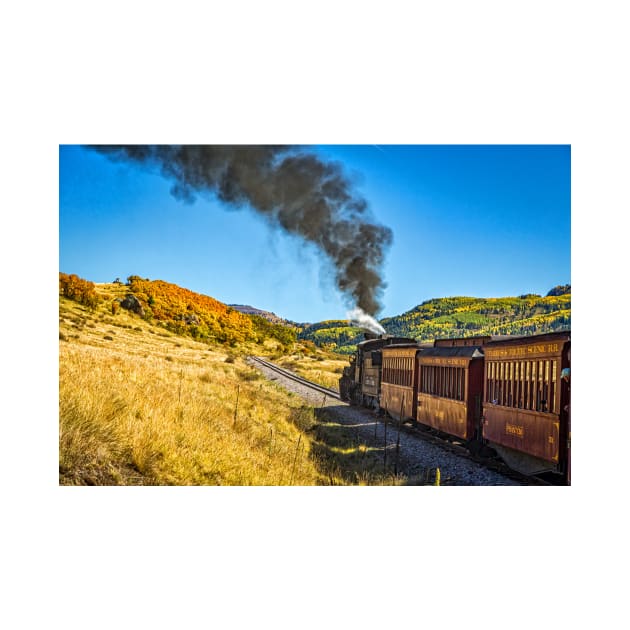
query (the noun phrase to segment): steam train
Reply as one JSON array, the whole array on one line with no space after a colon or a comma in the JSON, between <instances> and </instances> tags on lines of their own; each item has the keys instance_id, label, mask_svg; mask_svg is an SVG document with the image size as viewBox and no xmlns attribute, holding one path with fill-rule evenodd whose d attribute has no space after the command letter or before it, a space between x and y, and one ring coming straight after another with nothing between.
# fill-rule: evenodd
<instances>
[{"instance_id":1,"label":"steam train","mask_svg":"<svg viewBox=\"0 0 630 630\"><path fill-rule=\"evenodd\" d=\"M570 330L525 337L483 336L455 339L439 339L430 344L419 344L412 339L366 333L366 340L360 343L338 382L341 398L353 404L380 410L399 422L412 422L464 443L472 453L497 454L511 468L527 475L555 472L570 486Z\"/></svg>"}]
</instances>

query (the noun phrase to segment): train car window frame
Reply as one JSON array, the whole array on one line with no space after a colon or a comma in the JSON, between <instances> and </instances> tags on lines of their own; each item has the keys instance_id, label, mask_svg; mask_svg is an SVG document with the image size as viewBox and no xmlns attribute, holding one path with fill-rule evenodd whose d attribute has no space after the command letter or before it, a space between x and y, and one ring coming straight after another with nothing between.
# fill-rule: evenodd
<instances>
[{"instance_id":1,"label":"train car window frame","mask_svg":"<svg viewBox=\"0 0 630 630\"><path fill-rule=\"evenodd\" d=\"M485 399L487 403L499 406L541 413L558 414L560 390L558 383L559 360L555 358L538 358L526 360L487 360L485 367ZM451 396L459 400L460 385L456 371L454 377L454 389Z\"/></svg>"},{"instance_id":2,"label":"train car window frame","mask_svg":"<svg viewBox=\"0 0 630 630\"><path fill-rule=\"evenodd\" d=\"M552 406L550 411L553 413L558 413L558 409L557 396L560 388L557 387L557 360L553 358L551 368L551 381L550 398Z\"/></svg>"}]
</instances>

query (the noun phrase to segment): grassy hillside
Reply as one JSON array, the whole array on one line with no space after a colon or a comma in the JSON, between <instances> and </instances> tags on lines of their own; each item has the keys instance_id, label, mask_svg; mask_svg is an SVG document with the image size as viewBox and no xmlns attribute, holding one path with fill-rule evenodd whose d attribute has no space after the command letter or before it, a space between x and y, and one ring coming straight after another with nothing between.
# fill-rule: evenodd
<instances>
[{"instance_id":1,"label":"grassy hillside","mask_svg":"<svg viewBox=\"0 0 630 630\"><path fill-rule=\"evenodd\" d=\"M413 338L421 342L431 341L437 338L449 338L482 335L530 335L571 328L571 300L570 287L566 287L568 294L543 296L529 294L518 297L490 298L457 297L433 299L426 301L400 316L379 320L389 334ZM321 346L340 353L350 353L354 351L357 343L363 339L363 332L344 321L330 321L307 327L298 336L303 339L308 339Z\"/></svg>"},{"instance_id":2,"label":"grassy hillside","mask_svg":"<svg viewBox=\"0 0 630 630\"><path fill-rule=\"evenodd\" d=\"M137 301L135 311L148 321L152 321L175 333L186 335L198 340L225 343L233 346L239 343L248 342L262 343L269 337L275 338L283 344L289 346L295 341L296 334L294 328L270 322L261 316L244 314L208 296L202 295L168 282L157 280L142 279L138 276L130 276L124 290L125 295L131 294ZM121 300L120 305L125 307L125 301Z\"/></svg>"},{"instance_id":3,"label":"grassy hillside","mask_svg":"<svg viewBox=\"0 0 630 630\"><path fill-rule=\"evenodd\" d=\"M259 338L254 324L252 337L220 341L194 339L186 328L181 334L168 329L164 322L177 321L166 316L168 301L153 311L153 318L113 306L128 294L130 287L118 284L95 285L68 275L60 285L61 294L73 285L72 299L60 294L59 327L59 483L63 485L253 485L388 484L409 482L383 469L381 452L356 441L356 434L263 377L245 361L248 354L265 355L275 359L286 354L286 344L272 336ZM310 344L291 344L289 361L318 366L322 381L335 358Z\"/></svg>"},{"instance_id":4,"label":"grassy hillside","mask_svg":"<svg viewBox=\"0 0 630 630\"><path fill-rule=\"evenodd\" d=\"M364 340L363 330L351 325L345 320L329 320L309 325L300 330L298 334L298 339L311 341L319 347L341 354L349 354L355 351L357 343Z\"/></svg>"}]
</instances>

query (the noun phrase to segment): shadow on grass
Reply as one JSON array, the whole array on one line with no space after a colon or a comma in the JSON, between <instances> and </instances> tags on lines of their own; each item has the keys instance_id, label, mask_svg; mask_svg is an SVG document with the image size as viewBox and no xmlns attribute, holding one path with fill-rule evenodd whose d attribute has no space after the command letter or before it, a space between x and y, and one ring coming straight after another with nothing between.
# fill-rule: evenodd
<instances>
[{"instance_id":1,"label":"shadow on grass","mask_svg":"<svg viewBox=\"0 0 630 630\"><path fill-rule=\"evenodd\" d=\"M322 482L334 485L433 485L436 476L432 469L423 470L418 474L411 476L404 474L397 444L397 434L395 428L388 436L386 449L382 427L374 439L370 434L370 424L342 424L338 418L347 409L344 405L317 409L305 408L296 409L291 420L300 430L309 433L312 438L310 456L323 478Z\"/></svg>"}]
</instances>

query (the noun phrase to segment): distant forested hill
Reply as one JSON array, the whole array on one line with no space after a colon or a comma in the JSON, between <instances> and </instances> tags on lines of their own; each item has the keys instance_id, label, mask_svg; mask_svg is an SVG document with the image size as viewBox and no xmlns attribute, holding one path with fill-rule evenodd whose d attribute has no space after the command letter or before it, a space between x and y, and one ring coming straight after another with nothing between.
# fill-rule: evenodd
<instances>
[{"instance_id":1,"label":"distant forested hill","mask_svg":"<svg viewBox=\"0 0 630 630\"><path fill-rule=\"evenodd\" d=\"M414 338L421 342L431 341L437 338L450 338L483 335L530 335L569 329L571 325L571 300L570 285L554 287L545 297L533 293L516 297L490 298L459 297L439 298L428 300L399 316L379 320L388 334ZM323 322L306 327L300 332L299 337L312 340L317 344L342 353L353 352L357 343L363 340L363 332L342 320Z\"/></svg>"}]
</instances>

